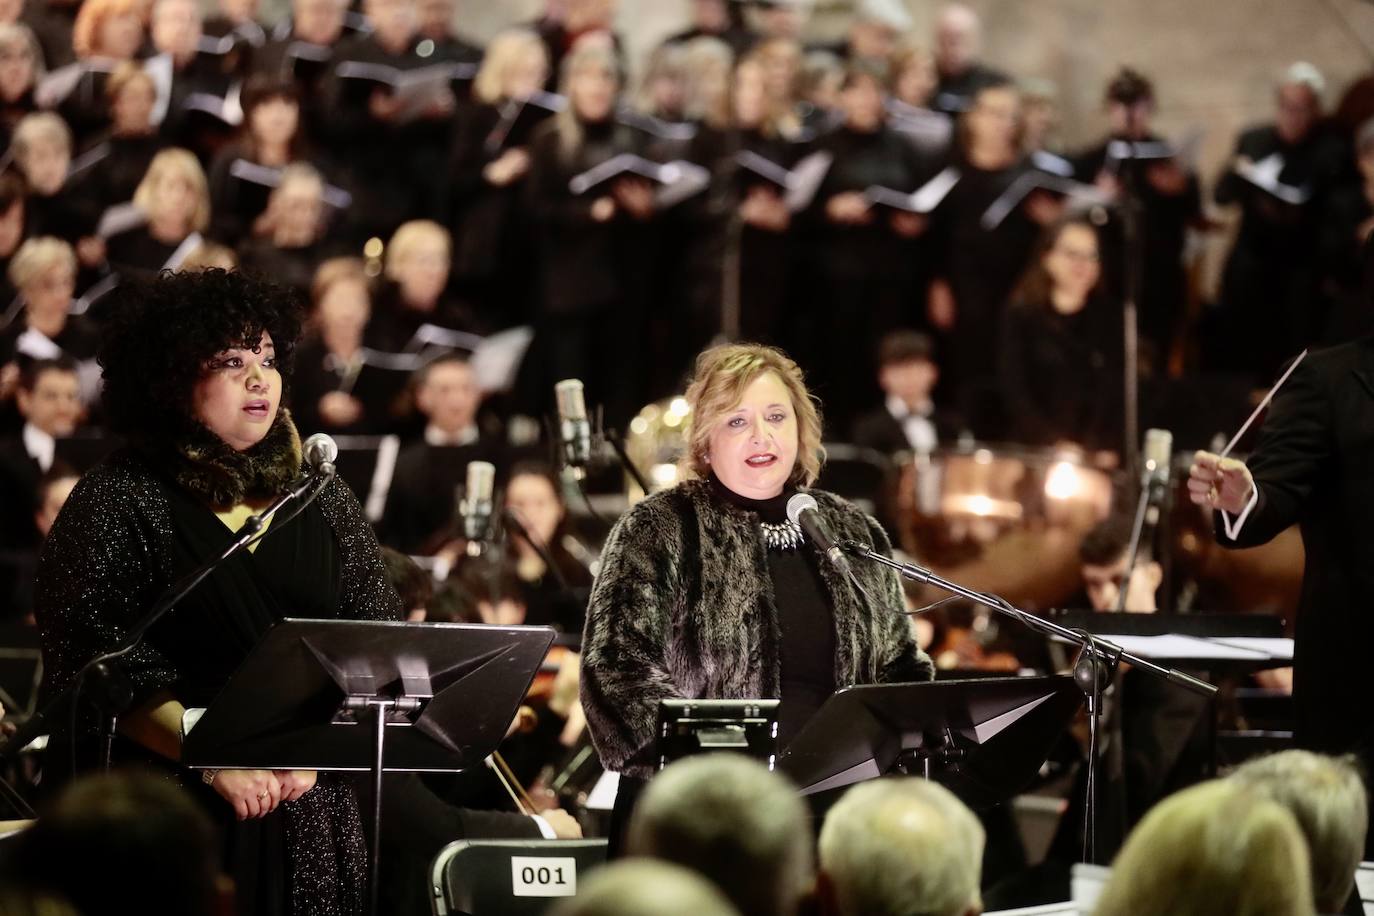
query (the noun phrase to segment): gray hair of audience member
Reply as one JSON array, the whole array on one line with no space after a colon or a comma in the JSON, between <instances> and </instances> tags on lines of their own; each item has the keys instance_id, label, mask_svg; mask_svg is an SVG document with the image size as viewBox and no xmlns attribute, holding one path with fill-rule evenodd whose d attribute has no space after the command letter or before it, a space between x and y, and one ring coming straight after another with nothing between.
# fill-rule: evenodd
<instances>
[{"instance_id":1,"label":"gray hair of audience member","mask_svg":"<svg viewBox=\"0 0 1374 916\"><path fill-rule=\"evenodd\" d=\"M1207 781L1176 793L1156 805L1133 830L1113 864L1112 871L1093 912L1095 916L1310 916L1314 915L1308 851L1295 818L1287 809L1238 781L1225 779Z\"/></svg>"},{"instance_id":2,"label":"gray hair of audience member","mask_svg":"<svg viewBox=\"0 0 1374 916\"><path fill-rule=\"evenodd\" d=\"M617 862L595 870L581 885L576 896L566 900L550 911L550 916L738 916L737 912L717 889L701 877L682 867L661 861L643 859Z\"/></svg>"},{"instance_id":3,"label":"gray hair of audience member","mask_svg":"<svg viewBox=\"0 0 1374 916\"><path fill-rule=\"evenodd\" d=\"M892 778L863 783L849 790L827 814L819 839L820 874L817 887L823 903L842 916L958 916L981 913L980 879L985 835L979 820L958 798L939 784L915 778Z\"/></svg>"},{"instance_id":4,"label":"gray hair of audience member","mask_svg":"<svg viewBox=\"0 0 1374 916\"><path fill-rule=\"evenodd\" d=\"M1359 765L1353 756L1333 757L1302 750L1288 750L1248 761L1232 773L1230 777L1280 804L1293 814L1306 840L1311 857L1312 885L1315 905L1320 912L1333 913L1342 911L1354 885L1355 875L1363 853L1368 822L1368 797Z\"/></svg>"},{"instance_id":5,"label":"gray hair of audience member","mask_svg":"<svg viewBox=\"0 0 1374 916\"><path fill-rule=\"evenodd\" d=\"M627 848L631 855L649 856L680 864L712 880L745 916L791 916L812 885L813 861L806 808L793 786L782 776L769 771L762 763L739 754L714 752L673 763L651 782L636 804L629 828Z\"/></svg>"},{"instance_id":6,"label":"gray hair of audience member","mask_svg":"<svg viewBox=\"0 0 1374 916\"><path fill-rule=\"evenodd\" d=\"M1305 61L1297 61L1285 68L1280 75L1277 83L1278 87L1293 86L1302 86L1308 89L1319 104L1325 92L1327 83L1321 71L1312 63Z\"/></svg>"}]
</instances>

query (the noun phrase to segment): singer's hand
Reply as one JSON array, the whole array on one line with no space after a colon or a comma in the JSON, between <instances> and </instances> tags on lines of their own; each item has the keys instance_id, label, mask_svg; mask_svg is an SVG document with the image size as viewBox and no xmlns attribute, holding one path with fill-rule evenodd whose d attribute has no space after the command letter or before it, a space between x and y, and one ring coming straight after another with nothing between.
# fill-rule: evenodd
<instances>
[{"instance_id":1,"label":"singer's hand","mask_svg":"<svg viewBox=\"0 0 1374 916\"><path fill-rule=\"evenodd\" d=\"M285 803L296 800L313 789L316 783L317 775L316 771L307 771L295 770L293 771L274 771L281 788L281 802Z\"/></svg>"},{"instance_id":2,"label":"singer's hand","mask_svg":"<svg viewBox=\"0 0 1374 916\"><path fill-rule=\"evenodd\" d=\"M1254 491L1254 482L1251 473L1243 462L1204 451L1197 451L1190 471L1188 486L1190 500L1196 505L1237 515L1243 512Z\"/></svg>"},{"instance_id":3,"label":"singer's hand","mask_svg":"<svg viewBox=\"0 0 1374 916\"><path fill-rule=\"evenodd\" d=\"M277 807L281 800L281 786L274 773L266 770L226 770L218 771L214 778L212 788L228 801L234 808L239 820L264 817Z\"/></svg>"}]
</instances>

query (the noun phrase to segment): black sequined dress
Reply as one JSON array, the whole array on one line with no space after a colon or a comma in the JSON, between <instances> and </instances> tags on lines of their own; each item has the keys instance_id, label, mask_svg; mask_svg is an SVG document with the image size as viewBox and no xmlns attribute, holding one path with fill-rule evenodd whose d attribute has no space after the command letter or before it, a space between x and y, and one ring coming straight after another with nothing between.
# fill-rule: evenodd
<instances>
[{"instance_id":1,"label":"black sequined dress","mask_svg":"<svg viewBox=\"0 0 1374 916\"><path fill-rule=\"evenodd\" d=\"M188 707L207 705L266 630L281 617L397 619L401 603L386 580L375 539L352 492L336 479L302 515L268 534L253 554L242 553L216 572L149 633L146 643L121 664L139 702L164 689ZM161 467L141 454L125 450L86 474L61 514L44 549L37 579L37 613L42 632L46 691L61 690L88 659L112 646L172 581L224 547L232 535L206 503L175 482ZM366 887L366 846L353 785L339 777L321 773L314 790L263 819L237 823L229 804L192 773L180 772L127 741L116 745L117 762L142 762L172 772L222 826L226 872L235 880L240 913L340 916L362 913ZM77 743L79 769L95 764L86 739L95 720L85 718ZM60 777L66 760L51 752L45 769Z\"/></svg>"}]
</instances>

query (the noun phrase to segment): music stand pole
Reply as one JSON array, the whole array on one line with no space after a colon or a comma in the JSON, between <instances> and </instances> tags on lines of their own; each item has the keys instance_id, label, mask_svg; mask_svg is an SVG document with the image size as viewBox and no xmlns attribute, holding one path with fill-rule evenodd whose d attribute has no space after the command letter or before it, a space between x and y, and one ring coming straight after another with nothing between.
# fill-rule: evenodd
<instances>
[{"instance_id":1,"label":"music stand pole","mask_svg":"<svg viewBox=\"0 0 1374 916\"><path fill-rule=\"evenodd\" d=\"M1081 651L1074 668L1074 679L1089 701L1090 749L1085 818L1084 859L1091 863L1095 855L1097 748L1101 714L1101 691L1122 660L1155 676L1211 698L1217 693L1217 687L1176 669L1167 668L1132 653L1083 629L1071 629L1018 608L996 595L974 591L919 566L902 563L875 551L869 545L849 540L842 545L848 552L892 569L907 579L930 585L1016 619L1025 626L1044 635L1077 644Z\"/></svg>"}]
</instances>

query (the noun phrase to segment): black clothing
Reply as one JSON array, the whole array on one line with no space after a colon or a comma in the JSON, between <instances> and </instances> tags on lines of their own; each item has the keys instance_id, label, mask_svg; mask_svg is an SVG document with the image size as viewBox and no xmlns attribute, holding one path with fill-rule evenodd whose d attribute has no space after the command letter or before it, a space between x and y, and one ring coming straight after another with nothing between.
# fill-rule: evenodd
<instances>
[{"instance_id":1,"label":"black clothing","mask_svg":"<svg viewBox=\"0 0 1374 916\"><path fill-rule=\"evenodd\" d=\"M323 92L326 74L331 69L341 42L326 46L303 41L286 29L282 35L274 35L261 47L253 52L251 64L252 72L277 80L289 80L296 84L300 99L301 124L312 145L318 148L330 149L337 138L333 125L332 112Z\"/></svg>"},{"instance_id":2,"label":"black clothing","mask_svg":"<svg viewBox=\"0 0 1374 916\"><path fill-rule=\"evenodd\" d=\"M834 669L836 638L828 594L818 568L815 547L809 541L803 546L790 550L767 549L767 564L779 617L780 640L779 644L780 692L778 747L784 749L835 690ZM714 497L756 515L762 523L777 524L787 520L787 502L796 491L787 487L779 496L766 500L756 500L732 492L712 474L710 481Z\"/></svg>"},{"instance_id":3,"label":"black clothing","mask_svg":"<svg viewBox=\"0 0 1374 916\"><path fill-rule=\"evenodd\" d=\"M676 33L663 40L662 45L684 45L698 38L709 38L724 42L730 49L736 61L750 50L759 41L759 36L741 23L732 23L722 32L713 32L694 26Z\"/></svg>"},{"instance_id":4,"label":"black clothing","mask_svg":"<svg viewBox=\"0 0 1374 916\"><path fill-rule=\"evenodd\" d=\"M888 455L911 451L913 447L908 439L901 420L892 414L885 405L865 413L856 421L850 438L855 445L876 450ZM965 429L961 419L955 412L937 406L927 417L934 427L939 448L947 447L953 444Z\"/></svg>"},{"instance_id":5,"label":"black clothing","mask_svg":"<svg viewBox=\"0 0 1374 916\"><path fill-rule=\"evenodd\" d=\"M53 195L48 196L32 193L25 198L25 237L54 236L75 245L80 239L94 234L101 211L93 202L80 193L80 189L69 183Z\"/></svg>"},{"instance_id":6,"label":"black clothing","mask_svg":"<svg viewBox=\"0 0 1374 916\"><path fill-rule=\"evenodd\" d=\"M454 522L468 463L472 461L489 461L501 468L499 445L479 439L468 446L431 446L420 440L402 448L398 455L379 528L383 542L399 551L410 554L431 554L456 536Z\"/></svg>"},{"instance_id":7,"label":"black clothing","mask_svg":"<svg viewBox=\"0 0 1374 916\"><path fill-rule=\"evenodd\" d=\"M275 283L290 287L308 298L315 271L321 263L331 257L345 254L345 250L337 244L321 239L307 246L287 248L274 245L270 238L258 237L250 239L239 246L238 252L240 269L271 279Z\"/></svg>"},{"instance_id":8,"label":"black clothing","mask_svg":"<svg viewBox=\"0 0 1374 916\"><path fill-rule=\"evenodd\" d=\"M1005 311L999 351L1002 389L1015 441L1035 445L1050 445L1068 439L1089 448L1121 448L1120 406L1123 381L1123 337L1121 313L1114 303L1095 296L1077 314L1060 314L1048 304L1015 303Z\"/></svg>"},{"instance_id":9,"label":"black clothing","mask_svg":"<svg viewBox=\"0 0 1374 916\"><path fill-rule=\"evenodd\" d=\"M74 160L70 180L83 196L101 213L110 207L131 201L137 187L144 177L154 156L169 144L156 133L142 136L120 136L108 135L100 139Z\"/></svg>"},{"instance_id":10,"label":"black clothing","mask_svg":"<svg viewBox=\"0 0 1374 916\"><path fill-rule=\"evenodd\" d=\"M0 552L33 549L38 545L39 535L33 516L37 507L38 491L43 472L37 460L28 455L20 436L0 438Z\"/></svg>"},{"instance_id":11,"label":"black clothing","mask_svg":"<svg viewBox=\"0 0 1374 916\"><path fill-rule=\"evenodd\" d=\"M1374 506L1374 402L1374 338L1367 337L1348 344L1308 354L1275 396L1248 464L1258 489L1258 501L1234 542L1226 537L1219 513L1214 525L1223 546L1249 547L1265 543L1293 524L1300 525L1305 551L1304 580L1297 618L1294 663L1295 738L1301 747L1328 754L1355 753L1367 768L1374 764L1374 719L1351 711L1367 709L1371 696L1367 651L1374 638L1374 618L1366 611L1374 597L1374 564L1370 564L1371 530L1368 521Z\"/></svg>"},{"instance_id":12,"label":"black clothing","mask_svg":"<svg viewBox=\"0 0 1374 916\"><path fill-rule=\"evenodd\" d=\"M1109 154L1112 142L1122 138L1112 138L1074 158L1076 179L1091 185L1102 173L1115 175L1130 189L1141 206L1139 250L1141 254L1138 322L1142 342L1152 347L1155 367L1161 372L1181 327L1189 292L1183 256L1189 226L1202 218L1201 198L1197 176L1189 173L1186 187L1177 196L1163 193L1151 183L1148 176L1151 168L1164 164L1162 160L1135 159L1124 162ZM1125 291L1125 267L1124 230L1115 210L1108 211L1112 219L1100 230L1105 288L1120 300ZM1137 142L1163 143L1162 138L1150 135Z\"/></svg>"},{"instance_id":13,"label":"black clothing","mask_svg":"<svg viewBox=\"0 0 1374 916\"><path fill-rule=\"evenodd\" d=\"M174 479L201 492L217 492L222 475L243 474L232 489L252 493L256 480L276 479L299 472L299 441L280 419L264 441L246 453L220 454L203 433L184 439L180 456L175 445L149 446L150 451L126 450L108 458L83 478L56 522L41 557L37 585L37 613L43 637L45 694L62 689L86 660L110 647L174 579L222 548L232 536L209 506ZM395 620L401 602L386 580L376 542L351 491L335 479L303 515L270 531L255 553L238 554L149 632L145 643L119 663L139 704L163 689L187 706L206 705L269 627L284 616ZM235 880L241 913L360 914L366 881L366 855L356 799L349 781L323 773L312 791L263 819L237 823L228 804L194 774L173 773L222 827L226 868ZM171 770L130 741L116 742L117 756ZM60 730L44 771L56 781L65 755L58 749L69 737ZM204 464L188 455L205 455Z\"/></svg>"},{"instance_id":14,"label":"black clothing","mask_svg":"<svg viewBox=\"0 0 1374 916\"><path fill-rule=\"evenodd\" d=\"M1271 125L1249 129L1240 136L1235 153L1258 163L1278 155L1283 162L1278 181L1308 196L1304 203L1287 203L1245 180L1229 168L1216 185L1215 198L1219 204L1238 204L1242 210L1240 228L1224 271L1220 296L1221 319L1231 331L1225 350L1212 360L1218 367L1252 373L1257 384L1266 384L1277 375L1279 365L1316 340L1324 320L1318 294L1319 247L1322 211L1346 160L1338 138L1319 127L1297 144L1284 143Z\"/></svg>"},{"instance_id":15,"label":"black clothing","mask_svg":"<svg viewBox=\"0 0 1374 916\"><path fill-rule=\"evenodd\" d=\"M293 415L302 429L323 431L336 435L354 435L379 434L390 431L394 398L386 396L387 392L374 392L357 383L362 368L342 364L328 352L318 337L308 336L300 342L294 356L291 394ZM319 402L327 393L341 390L348 392L362 403L363 415L352 424L338 426L324 422L319 412ZM404 384L401 374L397 373L395 388L390 394L399 394Z\"/></svg>"},{"instance_id":16,"label":"black clothing","mask_svg":"<svg viewBox=\"0 0 1374 916\"><path fill-rule=\"evenodd\" d=\"M170 244L153 237L145 225L116 234L108 239L106 244L107 260L113 272L128 277L152 277L165 267L175 267L168 263L187 240L183 239Z\"/></svg>"},{"instance_id":17,"label":"black clothing","mask_svg":"<svg viewBox=\"0 0 1374 916\"><path fill-rule=\"evenodd\" d=\"M419 310L405 303L399 285L386 282L375 295L372 316L364 335L365 345L388 353L420 351L427 348L414 337L423 325L431 325L444 330L466 333L476 333L482 330L469 309L452 297L442 296L430 311Z\"/></svg>"},{"instance_id":18,"label":"black clothing","mask_svg":"<svg viewBox=\"0 0 1374 916\"><path fill-rule=\"evenodd\" d=\"M98 343L98 330L87 316L69 316L62 329L52 341L64 354L80 362L94 359ZM22 366L35 357L30 353L19 350L21 336L29 329L26 316L22 313L0 333L0 367L15 360Z\"/></svg>"}]
</instances>

